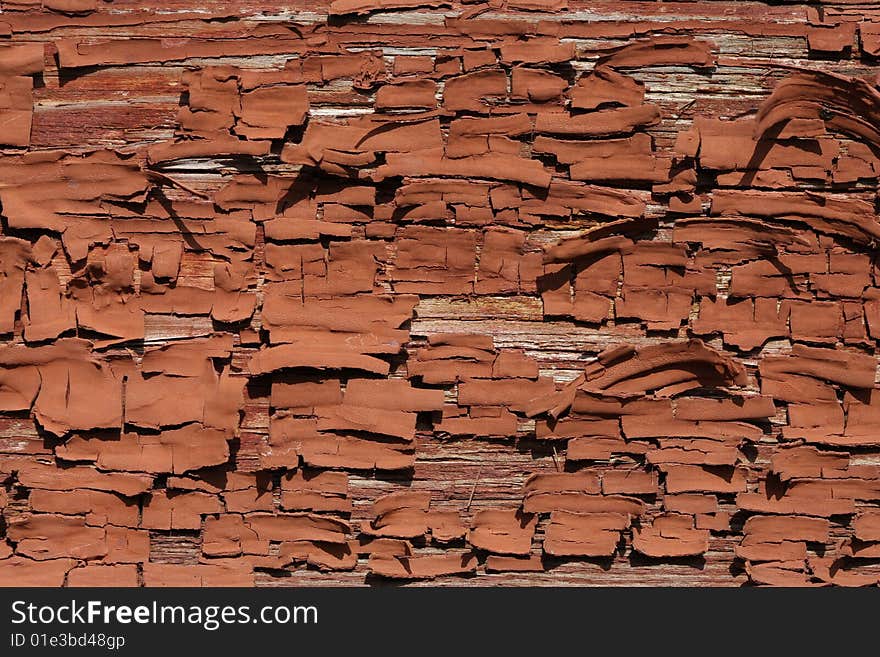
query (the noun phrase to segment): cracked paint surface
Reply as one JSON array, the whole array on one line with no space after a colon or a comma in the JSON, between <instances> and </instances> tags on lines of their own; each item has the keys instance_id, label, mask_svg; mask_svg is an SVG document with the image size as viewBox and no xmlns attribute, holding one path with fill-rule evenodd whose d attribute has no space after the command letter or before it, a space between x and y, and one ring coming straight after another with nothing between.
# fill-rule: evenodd
<instances>
[{"instance_id":1,"label":"cracked paint surface","mask_svg":"<svg viewBox=\"0 0 880 657\"><path fill-rule=\"evenodd\" d=\"M877 192L880 169L879 11L848 3L662 2L342 0L302 3L61 0L0 1L0 586L85 586L508 585L877 585L880 580L880 399L877 352L880 335Z\"/></svg>"}]
</instances>

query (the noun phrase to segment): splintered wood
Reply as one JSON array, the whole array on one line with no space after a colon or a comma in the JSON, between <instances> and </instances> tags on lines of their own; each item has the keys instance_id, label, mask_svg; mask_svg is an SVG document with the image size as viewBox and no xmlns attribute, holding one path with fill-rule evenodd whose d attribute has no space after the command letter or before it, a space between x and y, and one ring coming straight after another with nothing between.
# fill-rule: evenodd
<instances>
[{"instance_id":1,"label":"splintered wood","mask_svg":"<svg viewBox=\"0 0 880 657\"><path fill-rule=\"evenodd\" d=\"M0 586L260 586L421 584L466 585L876 585L880 579L880 403L876 352L880 331L877 190L880 161L880 95L873 76L880 53L880 11L842 0L809 4L622 2L571 0L258 2L0 0Z\"/></svg>"}]
</instances>

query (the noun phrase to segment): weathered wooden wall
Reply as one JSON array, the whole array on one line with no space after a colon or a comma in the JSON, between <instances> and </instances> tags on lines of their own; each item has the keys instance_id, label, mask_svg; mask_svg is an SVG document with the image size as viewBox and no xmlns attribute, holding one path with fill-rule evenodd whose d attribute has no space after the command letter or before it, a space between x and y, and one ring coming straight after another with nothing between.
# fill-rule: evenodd
<instances>
[{"instance_id":1,"label":"weathered wooden wall","mask_svg":"<svg viewBox=\"0 0 880 657\"><path fill-rule=\"evenodd\" d=\"M0 0L0 272L0 510L0 584L254 584L261 586L385 583L393 579L445 585L607 585L876 584L880 575L880 395L874 386L880 330L880 275L876 261L880 95L874 87L880 8L870 3L646 2L500 0L486 4L376 0L311 3Z\"/></svg>"}]
</instances>

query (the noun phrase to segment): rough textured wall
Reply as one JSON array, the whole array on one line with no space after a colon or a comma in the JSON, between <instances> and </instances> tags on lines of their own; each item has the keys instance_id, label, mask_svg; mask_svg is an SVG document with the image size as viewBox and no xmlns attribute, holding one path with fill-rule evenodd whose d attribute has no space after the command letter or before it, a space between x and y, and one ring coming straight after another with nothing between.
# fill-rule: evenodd
<instances>
[{"instance_id":1,"label":"rough textured wall","mask_svg":"<svg viewBox=\"0 0 880 657\"><path fill-rule=\"evenodd\" d=\"M362 584L404 579L445 584L876 584L880 575L880 412L875 346L880 335L880 271L875 258L880 99L873 77L880 50L880 10L859 3L643 2L337 0L329 4L200 1L2 0L0 18L0 333L0 583L7 585L243 585Z\"/></svg>"}]
</instances>

